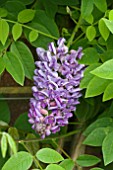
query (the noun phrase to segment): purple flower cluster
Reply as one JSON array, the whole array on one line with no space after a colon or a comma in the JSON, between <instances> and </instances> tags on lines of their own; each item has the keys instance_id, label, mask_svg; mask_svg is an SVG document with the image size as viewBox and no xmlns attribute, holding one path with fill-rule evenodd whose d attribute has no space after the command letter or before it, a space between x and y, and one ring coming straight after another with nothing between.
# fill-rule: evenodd
<instances>
[{"instance_id":1,"label":"purple flower cluster","mask_svg":"<svg viewBox=\"0 0 113 170\"><path fill-rule=\"evenodd\" d=\"M45 138L45 136L49 136L51 133L55 133L59 131L60 131L60 127L62 127L68 124L68 119L73 116L72 112L76 110L76 105L80 103L79 102L78 100L81 95L79 86L81 78L83 77L84 65L82 64L78 64L77 60L81 58L83 54L82 52L82 48L79 48L76 52L75 50L71 50L69 54L68 49L68 47L64 44L65 40L64 38L60 38L57 42L57 46L56 48L53 42L49 44L48 50L46 50L42 48L37 48L37 54L39 58L39 61L36 61L36 68L34 72L35 76L34 77L34 85L32 88L33 94L33 98L31 98L30 103L30 107L28 117L29 117L29 121L32 125L32 128L42 137L40 138Z\"/></svg>"}]
</instances>

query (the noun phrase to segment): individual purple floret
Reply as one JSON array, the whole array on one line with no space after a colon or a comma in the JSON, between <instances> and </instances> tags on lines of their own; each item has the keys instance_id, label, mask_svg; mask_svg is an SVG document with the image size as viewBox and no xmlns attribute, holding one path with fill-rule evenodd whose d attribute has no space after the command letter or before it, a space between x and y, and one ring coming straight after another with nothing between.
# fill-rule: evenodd
<instances>
[{"instance_id":1,"label":"individual purple floret","mask_svg":"<svg viewBox=\"0 0 113 170\"><path fill-rule=\"evenodd\" d=\"M62 127L68 125L68 119L73 116L72 112L76 110L76 105L80 103L79 102L78 100L81 95L79 86L81 78L83 77L84 65L82 64L78 64L78 59L81 59L82 55L83 55L81 46L77 51L74 50L68 51L68 47L63 43L65 43L65 39L64 38L60 38L57 42L57 47L55 46L53 42L49 44L48 50L44 50L43 48L38 48L36 49L39 59L40 60L35 62L36 66L34 73L35 74L33 78L34 80L34 85L32 88L33 94L33 98L31 98L30 103L30 107L28 117L29 117L29 121L32 125L32 128L42 137L40 138L45 138L45 136L49 136L51 133L55 133L60 131L60 127Z\"/></svg>"}]
</instances>

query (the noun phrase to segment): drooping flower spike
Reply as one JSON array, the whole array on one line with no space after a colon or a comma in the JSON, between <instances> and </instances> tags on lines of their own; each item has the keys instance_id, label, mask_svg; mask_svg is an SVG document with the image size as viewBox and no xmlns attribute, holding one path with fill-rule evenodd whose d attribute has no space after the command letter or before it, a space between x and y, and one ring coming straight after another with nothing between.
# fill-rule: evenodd
<instances>
[{"instance_id":1,"label":"drooping flower spike","mask_svg":"<svg viewBox=\"0 0 113 170\"><path fill-rule=\"evenodd\" d=\"M83 55L81 46L77 51L74 50L68 51L68 47L63 43L65 43L65 39L64 38L60 38L57 42L57 47L55 46L53 42L49 44L48 49L49 50L46 50L42 48L38 48L36 49L39 59L40 60L35 62L36 66L34 73L35 74L33 78L34 80L34 85L32 88L33 94L33 98L31 98L30 103L30 107L28 116L29 118L29 122L32 124L32 128L43 138L50 135L51 133L55 133L60 131L60 127L62 127L68 125L68 119L73 116L73 111L77 110L76 109L76 105L80 103L79 102L78 100L81 95L79 86L81 78L83 77L84 65L82 64L78 64L78 59L81 59L82 55Z\"/></svg>"}]
</instances>

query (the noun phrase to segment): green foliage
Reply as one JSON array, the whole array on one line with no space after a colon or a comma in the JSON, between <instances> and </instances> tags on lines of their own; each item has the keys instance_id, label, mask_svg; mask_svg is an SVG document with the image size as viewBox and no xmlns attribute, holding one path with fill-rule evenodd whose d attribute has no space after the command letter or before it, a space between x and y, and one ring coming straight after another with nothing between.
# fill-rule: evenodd
<instances>
[{"instance_id":1,"label":"green foliage","mask_svg":"<svg viewBox=\"0 0 113 170\"><path fill-rule=\"evenodd\" d=\"M0 40L3 45L5 45L6 41L8 37L9 31L9 25L6 21L1 19L0 22Z\"/></svg>"},{"instance_id":2,"label":"green foliage","mask_svg":"<svg viewBox=\"0 0 113 170\"><path fill-rule=\"evenodd\" d=\"M7 149L7 138L5 134L3 134L1 140L1 150L3 158L5 158Z\"/></svg>"},{"instance_id":3,"label":"green foliage","mask_svg":"<svg viewBox=\"0 0 113 170\"><path fill-rule=\"evenodd\" d=\"M112 8L113 4L112 0L65 0L37 0L1 0L0 3L0 80L1 82L5 72L8 72L13 78L18 85L24 86L27 79L32 82L35 66L34 61L37 60L36 49L38 46L47 49L49 42L55 42L58 38L63 36L66 40L66 44L68 44L69 49L77 50L79 46L83 47L83 57L78 62L85 65L84 77L81 81L80 86L83 95L80 99L80 103L74 113L75 118L70 119L69 126L67 131L63 131L55 136L57 142L58 148L53 144L53 136L51 136L45 140L39 139L39 136L35 134L28 121L28 113L20 114L13 125L10 119L10 111L7 103L0 98L0 142L1 146L0 159L0 169L5 170L15 169L20 170L34 169L41 170L71 170L75 168L93 166L100 162L101 160L95 156L85 154L81 155L76 159L73 155L68 156L66 152L63 150L62 145L64 144L64 148L70 155L72 152L68 144L62 142L71 142L74 147L76 142L76 148L72 150L75 152L79 147L81 150L81 145L85 146L86 145L96 147L103 150L101 155L102 163L98 164L99 167L91 168L91 170L104 170L112 169L113 155L113 107L113 38L113 12ZM76 136L76 140L72 137L67 136L79 132ZM67 159L62 158L62 154L58 153L55 149L60 150ZM85 137L84 141L81 141L81 136L82 132ZM68 140L60 139L62 137L69 137ZM2 89L2 85L0 83L0 89ZM73 157L74 162L70 157ZM78 124L76 126L72 124ZM74 132L71 131L73 128Z\"/></svg>"},{"instance_id":4,"label":"green foliage","mask_svg":"<svg viewBox=\"0 0 113 170\"><path fill-rule=\"evenodd\" d=\"M113 21L111 21L107 19L103 18L103 20L107 27L110 31L113 35Z\"/></svg>"},{"instance_id":5,"label":"green foliage","mask_svg":"<svg viewBox=\"0 0 113 170\"><path fill-rule=\"evenodd\" d=\"M33 22L37 23L43 26L49 31L50 35L51 35L57 38L59 37L59 33L58 28L56 24L53 19L49 18L46 14L45 11L41 10L37 10L35 15L35 19L34 17Z\"/></svg>"},{"instance_id":6,"label":"green foliage","mask_svg":"<svg viewBox=\"0 0 113 170\"><path fill-rule=\"evenodd\" d=\"M104 164L107 165L113 161L113 146L112 148L113 144L113 132L112 132L108 134L104 140L102 146L103 155L104 159Z\"/></svg>"},{"instance_id":7,"label":"green foliage","mask_svg":"<svg viewBox=\"0 0 113 170\"><path fill-rule=\"evenodd\" d=\"M8 105L6 101L0 101L0 120L8 123L10 122L10 111ZM1 96L0 95L0 97L1 97Z\"/></svg>"},{"instance_id":8,"label":"green foliage","mask_svg":"<svg viewBox=\"0 0 113 170\"><path fill-rule=\"evenodd\" d=\"M113 127L113 119L109 117L104 117L97 119L97 120L87 127L88 128L84 131L84 135L87 136L93 131L98 128L103 127L109 127L109 126Z\"/></svg>"},{"instance_id":9,"label":"green foliage","mask_svg":"<svg viewBox=\"0 0 113 170\"><path fill-rule=\"evenodd\" d=\"M85 18L90 15L93 10L93 1L82 0L81 3L81 14L83 18Z\"/></svg>"},{"instance_id":10,"label":"green foliage","mask_svg":"<svg viewBox=\"0 0 113 170\"><path fill-rule=\"evenodd\" d=\"M96 76L92 79L91 80L88 85L87 88L85 97L88 98L86 97L91 97L99 95L103 93L110 81L106 79L103 79L99 77Z\"/></svg>"},{"instance_id":11,"label":"green foliage","mask_svg":"<svg viewBox=\"0 0 113 170\"><path fill-rule=\"evenodd\" d=\"M6 55L5 53L3 57L5 65L7 71L11 74L15 81L21 85L25 84L24 83L24 69L22 64L20 60L17 56L17 55L11 52L7 52Z\"/></svg>"},{"instance_id":12,"label":"green foliage","mask_svg":"<svg viewBox=\"0 0 113 170\"><path fill-rule=\"evenodd\" d=\"M108 79L113 79L112 70L113 72L113 59L112 59L110 60L109 60L103 63L103 64L92 71L90 72L93 74L101 78Z\"/></svg>"},{"instance_id":13,"label":"green foliage","mask_svg":"<svg viewBox=\"0 0 113 170\"><path fill-rule=\"evenodd\" d=\"M69 159L67 159L63 160L60 164L60 166L64 168L66 170L73 170L75 164L73 160Z\"/></svg>"},{"instance_id":14,"label":"green foliage","mask_svg":"<svg viewBox=\"0 0 113 170\"><path fill-rule=\"evenodd\" d=\"M95 5L100 11L105 12L106 12L107 8L107 4L106 0L102 0L98 1L99 0L94 0L94 3Z\"/></svg>"},{"instance_id":15,"label":"green foliage","mask_svg":"<svg viewBox=\"0 0 113 170\"><path fill-rule=\"evenodd\" d=\"M58 5L67 5L65 6L70 5L76 5L80 3L78 2L80 1L76 0L76 2L73 0L67 1L69 0L65 0L65 2L62 0L53 0L55 1L50 0L53 2Z\"/></svg>"},{"instance_id":16,"label":"green foliage","mask_svg":"<svg viewBox=\"0 0 113 170\"><path fill-rule=\"evenodd\" d=\"M99 168L95 167L97 168L92 168L89 170L103 170L105 169Z\"/></svg>"},{"instance_id":17,"label":"green foliage","mask_svg":"<svg viewBox=\"0 0 113 170\"><path fill-rule=\"evenodd\" d=\"M86 30L86 35L89 41L92 41L96 36L96 30L94 26L88 26Z\"/></svg>"},{"instance_id":18,"label":"green foliage","mask_svg":"<svg viewBox=\"0 0 113 170\"><path fill-rule=\"evenodd\" d=\"M36 142L32 141L27 143L26 142L26 146L33 155L35 155L37 151L38 149L39 151L40 144L39 146L39 142L35 141ZM25 139L28 140L33 139L37 139L37 138L34 134L30 133L28 133Z\"/></svg>"},{"instance_id":19,"label":"green foliage","mask_svg":"<svg viewBox=\"0 0 113 170\"><path fill-rule=\"evenodd\" d=\"M22 32L22 26L19 24L17 23L13 26L12 31L13 38L15 41L21 36Z\"/></svg>"},{"instance_id":20,"label":"green foliage","mask_svg":"<svg viewBox=\"0 0 113 170\"><path fill-rule=\"evenodd\" d=\"M31 9L26 9L22 11L18 14L18 22L22 23L26 23L32 21L35 15L35 11Z\"/></svg>"},{"instance_id":21,"label":"green foliage","mask_svg":"<svg viewBox=\"0 0 113 170\"><path fill-rule=\"evenodd\" d=\"M14 44L14 42L12 43L11 48L11 52L16 55L17 55L18 59L18 61L19 59L24 70L23 73L24 71L24 76L25 76L30 79L32 79L34 70L35 69L33 56L30 50L23 42L19 41L15 42Z\"/></svg>"},{"instance_id":22,"label":"green foliage","mask_svg":"<svg viewBox=\"0 0 113 170\"><path fill-rule=\"evenodd\" d=\"M94 165L100 162L101 160L95 156L86 154L82 155L80 155L77 159L76 161L78 165L82 166L83 167L93 166Z\"/></svg>"},{"instance_id":23,"label":"green foliage","mask_svg":"<svg viewBox=\"0 0 113 170\"><path fill-rule=\"evenodd\" d=\"M30 42L31 42L35 41L38 37L38 33L37 32L33 30L33 32L32 30L29 34L29 38Z\"/></svg>"},{"instance_id":24,"label":"green foliage","mask_svg":"<svg viewBox=\"0 0 113 170\"><path fill-rule=\"evenodd\" d=\"M78 62L86 65L92 65L90 64L98 63L99 59L99 56L95 48L91 47L88 47L90 48L86 48L84 51L83 49L84 57Z\"/></svg>"},{"instance_id":25,"label":"green foliage","mask_svg":"<svg viewBox=\"0 0 113 170\"><path fill-rule=\"evenodd\" d=\"M2 74L3 70L4 72L5 66L4 61L2 57L0 57L0 74Z\"/></svg>"},{"instance_id":26,"label":"green foliage","mask_svg":"<svg viewBox=\"0 0 113 170\"><path fill-rule=\"evenodd\" d=\"M90 80L93 80L91 79L95 77L93 76L95 75L91 74L91 71L101 65L99 63L95 63L93 64L92 64L88 67L85 69L84 73L84 77L81 81L80 87L83 88L81 89L87 88L88 84L89 84Z\"/></svg>"},{"instance_id":27,"label":"green foliage","mask_svg":"<svg viewBox=\"0 0 113 170\"><path fill-rule=\"evenodd\" d=\"M47 0L42 0L42 2L44 6L47 16L51 18L54 18L58 8L57 4L54 3L56 2L51 0L45 1Z\"/></svg>"},{"instance_id":28,"label":"green foliage","mask_svg":"<svg viewBox=\"0 0 113 170\"><path fill-rule=\"evenodd\" d=\"M20 115L16 120L14 125L17 129L22 130L24 130L26 132L32 132L31 126L28 122L28 113L24 113Z\"/></svg>"},{"instance_id":29,"label":"green foliage","mask_svg":"<svg viewBox=\"0 0 113 170\"><path fill-rule=\"evenodd\" d=\"M33 161L33 157L31 156L32 155L26 152L22 151L21 152L17 152L19 153L13 155L4 165L2 168L2 170L10 170L14 169L21 170L26 170L30 168L31 166Z\"/></svg>"},{"instance_id":30,"label":"green foliage","mask_svg":"<svg viewBox=\"0 0 113 170\"><path fill-rule=\"evenodd\" d=\"M3 132L2 134L1 143L1 152L4 159L6 157L6 153L8 148L8 143L9 145L9 146L13 154L16 154L17 153L17 149L16 144L13 138L7 133Z\"/></svg>"},{"instance_id":31,"label":"green foliage","mask_svg":"<svg viewBox=\"0 0 113 170\"><path fill-rule=\"evenodd\" d=\"M7 140L11 149L15 155L17 153L17 149L16 144L13 138L8 134L6 134Z\"/></svg>"},{"instance_id":32,"label":"green foliage","mask_svg":"<svg viewBox=\"0 0 113 170\"><path fill-rule=\"evenodd\" d=\"M109 100L113 98L113 92L112 94L113 88L113 82L111 82L106 88L104 92L103 99L103 101L105 101Z\"/></svg>"},{"instance_id":33,"label":"green foliage","mask_svg":"<svg viewBox=\"0 0 113 170\"><path fill-rule=\"evenodd\" d=\"M51 164L47 166L45 170L54 170L52 169L57 170L65 170L65 169L58 165L52 164Z\"/></svg>"},{"instance_id":34,"label":"green foliage","mask_svg":"<svg viewBox=\"0 0 113 170\"><path fill-rule=\"evenodd\" d=\"M101 128L97 128L90 133L84 141L83 144L85 144L91 146L102 146L102 143L106 135L106 130L108 129L104 128L100 127Z\"/></svg>"},{"instance_id":35,"label":"green foliage","mask_svg":"<svg viewBox=\"0 0 113 170\"><path fill-rule=\"evenodd\" d=\"M2 8L0 8L0 17L6 17L8 13L6 9Z\"/></svg>"},{"instance_id":36,"label":"green foliage","mask_svg":"<svg viewBox=\"0 0 113 170\"><path fill-rule=\"evenodd\" d=\"M40 149L36 154L36 156L41 162L48 163L56 163L61 161L65 159L56 151L50 148L42 148L44 149Z\"/></svg>"},{"instance_id":37,"label":"green foliage","mask_svg":"<svg viewBox=\"0 0 113 170\"><path fill-rule=\"evenodd\" d=\"M99 22L99 26L98 24L99 28L99 31L102 36L106 42L107 38L108 39L110 32L105 23L102 18L101 20L100 18Z\"/></svg>"}]
</instances>

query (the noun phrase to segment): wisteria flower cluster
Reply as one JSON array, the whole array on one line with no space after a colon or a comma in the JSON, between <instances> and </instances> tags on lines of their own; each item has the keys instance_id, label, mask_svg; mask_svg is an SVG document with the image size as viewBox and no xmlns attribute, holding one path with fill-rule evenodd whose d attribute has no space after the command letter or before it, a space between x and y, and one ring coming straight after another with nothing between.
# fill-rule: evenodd
<instances>
[{"instance_id":1,"label":"wisteria flower cluster","mask_svg":"<svg viewBox=\"0 0 113 170\"><path fill-rule=\"evenodd\" d=\"M73 50L72 49L69 53L68 51L68 47L63 43L65 43L65 39L64 38L60 38L57 42L57 47L55 46L53 42L49 44L48 49L49 50L46 50L42 48L38 48L36 49L38 57L39 57L39 61L36 61L36 68L34 72L34 85L32 88L33 94L33 98L30 99L30 107L28 117L29 117L29 121L32 125L32 128L42 137L40 138L44 138L52 133L54 133L59 132L61 127L68 125L68 119L73 116L72 112L76 110L76 105L80 103L79 102L78 100L81 95L79 86L81 78L83 77L84 65L82 64L78 64L78 59L81 59L82 55L83 55L81 46L77 51Z\"/></svg>"}]
</instances>

